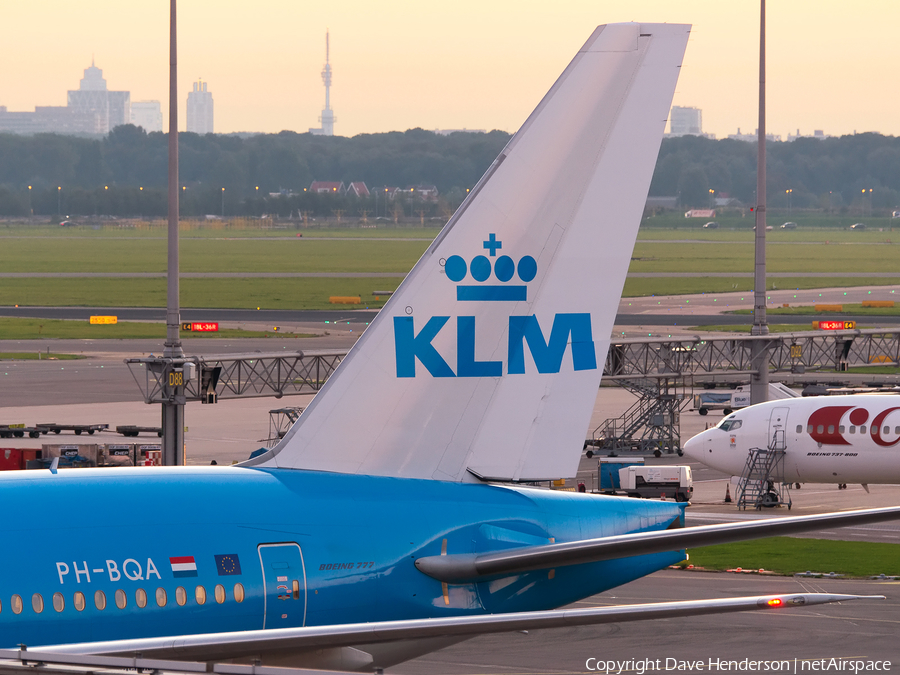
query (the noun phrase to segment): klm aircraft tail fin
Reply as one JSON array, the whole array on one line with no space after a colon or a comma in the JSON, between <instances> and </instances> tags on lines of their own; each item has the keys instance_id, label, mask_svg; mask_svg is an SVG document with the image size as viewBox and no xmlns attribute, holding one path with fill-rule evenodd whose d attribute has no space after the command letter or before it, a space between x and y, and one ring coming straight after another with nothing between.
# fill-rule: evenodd
<instances>
[{"instance_id":1,"label":"klm aircraft tail fin","mask_svg":"<svg viewBox=\"0 0 900 675\"><path fill-rule=\"evenodd\" d=\"M689 25L629 24L599 26L393 295L328 382L278 446L249 465L458 481L483 479L530 480L574 476L595 399L619 301L688 36Z\"/></svg>"}]
</instances>

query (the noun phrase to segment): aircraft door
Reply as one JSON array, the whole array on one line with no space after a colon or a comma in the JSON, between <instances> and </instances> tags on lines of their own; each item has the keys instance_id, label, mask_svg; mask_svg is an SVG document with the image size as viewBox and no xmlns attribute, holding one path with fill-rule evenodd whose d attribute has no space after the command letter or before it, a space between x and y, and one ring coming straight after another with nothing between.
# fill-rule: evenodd
<instances>
[{"instance_id":1,"label":"aircraft door","mask_svg":"<svg viewBox=\"0 0 900 675\"><path fill-rule=\"evenodd\" d=\"M787 419L789 411L789 407L774 407L770 416L767 443L769 449L782 451L786 449Z\"/></svg>"},{"instance_id":2,"label":"aircraft door","mask_svg":"<svg viewBox=\"0 0 900 675\"><path fill-rule=\"evenodd\" d=\"M264 629L305 626L306 602L307 602L305 569L301 549L297 543L260 544L258 548L264 582L265 604Z\"/></svg>"}]
</instances>

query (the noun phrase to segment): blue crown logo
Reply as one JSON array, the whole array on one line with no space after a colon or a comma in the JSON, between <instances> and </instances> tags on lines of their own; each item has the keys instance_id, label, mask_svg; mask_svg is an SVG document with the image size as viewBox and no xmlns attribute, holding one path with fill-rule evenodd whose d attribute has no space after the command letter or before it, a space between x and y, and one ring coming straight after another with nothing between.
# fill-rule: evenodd
<instances>
[{"instance_id":1,"label":"blue crown logo","mask_svg":"<svg viewBox=\"0 0 900 675\"><path fill-rule=\"evenodd\" d=\"M475 256L469 265L462 256L454 255L446 259L444 268L448 278L457 283L463 281L469 274L479 285L467 285L461 284L457 286L457 301L525 301L527 297L527 285L509 284L515 274L523 282L528 283L535 278L537 271L537 264L534 258L528 255L521 257L517 263L510 257L506 255L497 256L497 250L502 249L502 243L496 239L495 233L491 233L487 241L483 241L483 247L488 250L490 258L483 255ZM491 278L492 274L502 285L486 284Z\"/></svg>"}]
</instances>

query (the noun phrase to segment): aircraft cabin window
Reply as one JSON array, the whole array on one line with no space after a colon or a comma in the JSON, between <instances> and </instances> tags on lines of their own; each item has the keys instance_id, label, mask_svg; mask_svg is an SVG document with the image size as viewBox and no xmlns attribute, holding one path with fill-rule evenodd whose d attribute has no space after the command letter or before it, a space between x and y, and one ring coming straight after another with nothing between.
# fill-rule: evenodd
<instances>
[{"instance_id":1,"label":"aircraft cabin window","mask_svg":"<svg viewBox=\"0 0 900 675\"><path fill-rule=\"evenodd\" d=\"M812 434L813 432L813 427L811 424L807 426L807 432L808 434Z\"/></svg>"},{"instance_id":2,"label":"aircraft cabin window","mask_svg":"<svg viewBox=\"0 0 900 675\"><path fill-rule=\"evenodd\" d=\"M115 598L116 606L120 609L124 609L127 605L127 597L125 591L121 589L117 589L115 593Z\"/></svg>"},{"instance_id":3,"label":"aircraft cabin window","mask_svg":"<svg viewBox=\"0 0 900 675\"><path fill-rule=\"evenodd\" d=\"M242 603L244 599L244 586L240 583L236 583L234 587L234 597L236 602Z\"/></svg>"},{"instance_id":4,"label":"aircraft cabin window","mask_svg":"<svg viewBox=\"0 0 900 675\"><path fill-rule=\"evenodd\" d=\"M104 610L106 606L106 598L105 593L101 590L95 591L94 597L95 605L98 610Z\"/></svg>"},{"instance_id":5,"label":"aircraft cabin window","mask_svg":"<svg viewBox=\"0 0 900 675\"><path fill-rule=\"evenodd\" d=\"M195 590L195 599L199 605L205 604L207 595L206 596L206 591L204 586L198 585Z\"/></svg>"},{"instance_id":6,"label":"aircraft cabin window","mask_svg":"<svg viewBox=\"0 0 900 675\"><path fill-rule=\"evenodd\" d=\"M75 608L79 613L85 609L85 597L83 593L79 591L74 594L73 603Z\"/></svg>"},{"instance_id":7,"label":"aircraft cabin window","mask_svg":"<svg viewBox=\"0 0 900 675\"><path fill-rule=\"evenodd\" d=\"M220 604L224 603L226 599L226 592L223 586L220 584L215 586L214 593L216 602Z\"/></svg>"},{"instance_id":8,"label":"aircraft cabin window","mask_svg":"<svg viewBox=\"0 0 900 675\"><path fill-rule=\"evenodd\" d=\"M866 425L861 425L860 428L860 434L865 434L866 432Z\"/></svg>"},{"instance_id":9,"label":"aircraft cabin window","mask_svg":"<svg viewBox=\"0 0 900 675\"><path fill-rule=\"evenodd\" d=\"M889 434L890 432L890 427L886 426L885 426L883 430L884 435L885 434Z\"/></svg>"},{"instance_id":10,"label":"aircraft cabin window","mask_svg":"<svg viewBox=\"0 0 900 675\"><path fill-rule=\"evenodd\" d=\"M873 425L870 429L871 436L872 435L876 435L878 432L878 427L874 426Z\"/></svg>"},{"instance_id":11,"label":"aircraft cabin window","mask_svg":"<svg viewBox=\"0 0 900 675\"><path fill-rule=\"evenodd\" d=\"M62 594L58 592L53 594L53 607L56 612L62 612L65 607L65 602L64 598Z\"/></svg>"},{"instance_id":12,"label":"aircraft cabin window","mask_svg":"<svg viewBox=\"0 0 900 675\"><path fill-rule=\"evenodd\" d=\"M839 425L838 430L839 433L842 434L845 432L845 428L843 425Z\"/></svg>"},{"instance_id":13,"label":"aircraft cabin window","mask_svg":"<svg viewBox=\"0 0 900 675\"><path fill-rule=\"evenodd\" d=\"M849 433L851 434L855 434L856 432L856 427L855 425L851 425L849 428Z\"/></svg>"},{"instance_id":14,"label":"aircraft cabin window","mask_svg":"<svg viewBox=\"0 0 900 675\"><path fill-rule=\"evenodd\" d=\"M803 429L802 425L797 425L796 432L797 433L799 434L802 433Z\"/></svg>"},{"instance_id":15,"label":"aircraft cabin window","mask_svg":"<svg viewBox=\"0 0 900 675\"><path fill-rule=\"evenodd\" d=\"M824 433L824 425L818 425L817 428L817 433L820 434Z\"/></svg>"},{"instance_id":16,"label":"aircraft cabin window","mask_svg":"<svg viewBox=\"0 0 900 675\"><path fill-rule=\"evenodd\" d=\"M157 588L155 595L157 605L160 607L165 607L167 603L167 598L166 591L162 588Z\"/></svg>"},{"instance_id":17,"label":"aircraft cabin window","mask_svg":"<svg viewBox=\"0 0 900 675\"><path fill-rule=\"evenodd\" d=\"M834 425L830 425L829 424L827 433L830 435L835 433L834 432L835 429Z\"/></svg>"},{"instance_id":18,"label":"aircraft cabin window","mask_svg":"<svg viewBox=\"0 0 900 675\"><path fill-rule=\"evenodd\" d=\"M136 603L139 608L145 608L147 604L147 594L145 590L138 588L135 593L135 599Z\"/></svg>"},{"instance_id":19,"label":"aircraft cabin window","mask_svg":"<svg viewBox=\"0 0 900 675\"><path fill-rule=\"evenodd\" d=\"M179 606L184 606L186 603L186 592L184 588L180 586L176 588L176 601Z\"/></svg>"},{"instance_id":20,"label":"aircraft cabin window","mask_svg":"<svg viewBox=\"0 0 900 675\"><path fill-rule=\"evenodd\" d=\"M44 606L43 598L40 594L36 593L32 597L32 606L35 613L42 613Z\"/></svg>"},{"instance_id":21,"label":"aircraft cabin window","mask_svg":"<svg viewBox=\"0 0 900 675\"><path fill-rule=\"evenodd\" d=\"M900 426L896 426L895 429L894 433L896 434L900 434Z\"/></svg>"},{"instance_id":22,"label":"aircraft cabin window","mask_svg":"<svg viewBox=\"0 0 900 675\"><path fill-rule=\"evenodd\" d=\"M11 607L14 614L20 614L23 608L23 604L21 596L14 594L11 599Z\"/></svg>"}]
</instances>

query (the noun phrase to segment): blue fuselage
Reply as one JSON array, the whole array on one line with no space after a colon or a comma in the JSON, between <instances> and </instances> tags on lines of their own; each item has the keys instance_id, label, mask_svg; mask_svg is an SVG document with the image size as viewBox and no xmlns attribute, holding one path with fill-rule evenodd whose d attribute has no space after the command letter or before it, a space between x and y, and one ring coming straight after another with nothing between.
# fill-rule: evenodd
<instances>
[{"instance_id":1,"label":"blue fuselage","mask_svg":"<svg viewBox=\"0 0 900 675\"><path fill-rule=\"evenodd\" d=\"M681 505L541 490L289 470L183 468L8 472L0 478L4 550L0 565L0 648L156 636L545 609L557 607L632 580L684 558L677 552L563 567L448 587L418 571L413 562L422 556L489 551L665 528L683 513Z\"/></svg>"}]
</instances>

